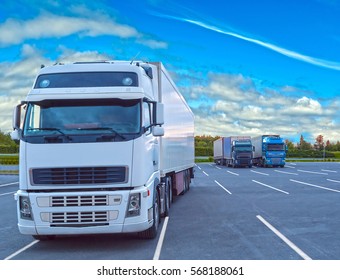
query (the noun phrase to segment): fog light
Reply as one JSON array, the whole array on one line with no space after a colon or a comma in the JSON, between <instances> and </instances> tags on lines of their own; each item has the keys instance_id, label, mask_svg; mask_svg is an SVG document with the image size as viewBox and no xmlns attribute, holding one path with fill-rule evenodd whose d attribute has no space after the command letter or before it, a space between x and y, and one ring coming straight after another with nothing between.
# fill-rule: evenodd
<instances>
[{"instance_id":1,"label":"fog light","mask_svg":"<svg viewBox=\"0 0 340 280\"><path fill-rule=\"evenodd\" d=\"M130 194L129 199L128 207L127 211L127 215L125 216L129 217L136 216L140 215L140 193L136 193L134 194Z\"/></svg>"},{"instance_id":2,"label":"fog light","mask_svg":"<svg viewBox=\"0 0 340 280\"><path fill-rule=\"evenodd\" d=\"M24 196L20 196L19 200L20 212L20 216L23 220L24 219L32 220L32 215L31 206L30 202L29 197Z\"/></svg>"}]
</instances>

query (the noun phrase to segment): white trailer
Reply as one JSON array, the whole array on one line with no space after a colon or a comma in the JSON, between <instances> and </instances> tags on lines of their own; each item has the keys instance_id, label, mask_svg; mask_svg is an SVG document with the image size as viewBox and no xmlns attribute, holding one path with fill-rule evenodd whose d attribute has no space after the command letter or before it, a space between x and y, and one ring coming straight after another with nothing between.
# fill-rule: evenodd
<instances>
[{"instance_id":1,"label":"white trailer","mask_svg":"<svg viewBox=\"0 0 340 280\"><path fill-rule=\"evenodd\" d=\"M29 234L40 240L50 239L58 235L114 233L125 232L138 232L141 237L152 238L156 236L161 217L168 214L173 196L187 191L193 174L194 158L194 116L166 70L160 62L153 63L118 61L67 63L42 68L25 100L14 110L12 139L20 139L19 191L15 195L17 202L19 231L23 234Z\"/></svg>"}]
</instances>

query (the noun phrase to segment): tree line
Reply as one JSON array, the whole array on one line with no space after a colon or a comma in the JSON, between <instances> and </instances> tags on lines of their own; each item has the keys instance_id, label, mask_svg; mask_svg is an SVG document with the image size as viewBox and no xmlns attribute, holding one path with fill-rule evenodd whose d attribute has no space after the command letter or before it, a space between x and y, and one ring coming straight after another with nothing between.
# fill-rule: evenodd
<instances>
[{"instance_id":1,"label":"tree line","mask_svg":"<svg viewBox=\"0 0 340 280\"><path fill-rule=\"evenodd\" d=\"M11 139L10 135L9 133L5 133L0 130L0 154L9 154L18 153L19 149L19 144Z\"/></svg>"}]
</instances>

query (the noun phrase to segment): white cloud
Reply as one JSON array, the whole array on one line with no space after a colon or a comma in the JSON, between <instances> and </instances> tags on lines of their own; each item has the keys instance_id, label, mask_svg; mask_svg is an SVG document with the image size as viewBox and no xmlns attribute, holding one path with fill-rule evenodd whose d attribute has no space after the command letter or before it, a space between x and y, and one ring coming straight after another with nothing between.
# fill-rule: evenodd
<instances>
[{"instance_id":1,"label":"white cloud","mask_svg":"<svg viewBox=\"0 0 340 280\"><path fill-rule=\"evenodd\" d=\"M297 100L295 104L293 104L288 108L286 108L282 111L288 114L297 115L304 115L302 116L311 115L321 115L323 112L321 104L316 100L314 100L305 96L303 96L303 97Z\"/></svg>"},{"instance_id":2,"label":"white cloud","mask_svg":"<svg viewBox=\"0 0 340 280\"><path fill-rule=\"evenodd\" d=\"M12 118L13 110L16 104L18 104L20 100L19 98L15 97L1 96L0 94L0 130L3 132L8 132L12 130Z\"/></svg>"},{"instance_id":3,"label":"white cloud","mask_svg":"<svg viewBox=\"0 0 340 280\"><path fill-rule=\"evenodd\" d=\"M141 39L137 39L137 43L150 47L152 49L166 49L168 46L169 45L165 42L155 40L151 39L139 38Z\"/></svg>"},{"instance_id":4,"label":"white cloud","mask_svg":"<svg viewBox=\"0 0 340 280\"><path fill-rule=\"evenodd\" d=\"M62 16L47 12L43 12L35 18L27 20L21 20L10 18L0 25L0 46L4 47L24 43L26 40L33 39L60 38L72 35L95 37L104 35L109 36L116 36L122 38L135 38L137 42L152 48L167 48L167 43L148 38L148 36L139 32L135 28L125 24L121 24L102 12L94 11L88 12L85 7L84 9L73 9L79 13L71 16Z\"/></svg>"},{"instance_id":5,"label":"white cloud","mask_svg":"<svg viewBox=\"0 0 340 280\"><path fill-rule=\"evenodd\" d=\"M28 39L38 39L56 37L62 37L77 33L86 36L113 35L125 38L137 36L138 34L137 30L129 26L116 23L106 16L94 12L92 18L81 18L66 16L61 16L48 13L44 13L36 18L27 21L11 19L7 19L0 27L0 43L3 45L9 45L21 43Z\"/></svg>"},{"instance_id":6,"label":"white cloud","mask_svg":"<svg viewBox=\"0 0 340 280\"><path fill-rule=\"evenodd\" d=\"M195 104L196 126L196 135L207 134L227 136L230 135L247 135L254 136L267 133L275 133L292 138L304 133L307 133L316 137L319 133L325 135L325 138L330 140L335 141L340 139L340 121L338 111L340 107L340 100L336 99L321 103L313 98L305 96L305 90L300 91L300 97L291 96L286 94L288 86L279 91L268 88L257 89L255 83L251 83L248 78L241 77L240 75L217 75L209 74L210 80L206 86L193 88L194 97L199 96L200 97L194 100ZM298 94L299 90L294 88L295 94ZM213 100L213 102L206 102L206 100Z\"/></svg>"},{"instance_id":7,"label":"white cloud","mask_svg":"<svg viewBox=\"0 0 340 280\"><path fill-rule=\"evenodd\" d=\"M24 45L22 49L21 55L23 59L13 63L6 62L0 63L0 127L1 131L8 132L12 130L12 118L13 108L22 100L24 100L28 92L32 86L36 75L40 68L40 64L50 65L54 64L54 62L45 58L41 55L40 51L29 45ZM107 56L94 52L77 52L60 46L62 53L58 61L66 62L83 61L91 61L95 60L108 59Z\"/></svg>"},{"instance_id":8,"label":"white cloud","mask_svg":"<svg viewBox=\"0 0 340 280\"><path fill-rule=\"evenodd\" d=\"M64 46L59 46L58 48L62 53L57 60L58 62L65 63L80 62L89 61L93 61L110 60L114 59L113 57L105 54L99 53L96 51L90 51L78 52L71 49L67 48Z\"/></svg>"}]
</instances>

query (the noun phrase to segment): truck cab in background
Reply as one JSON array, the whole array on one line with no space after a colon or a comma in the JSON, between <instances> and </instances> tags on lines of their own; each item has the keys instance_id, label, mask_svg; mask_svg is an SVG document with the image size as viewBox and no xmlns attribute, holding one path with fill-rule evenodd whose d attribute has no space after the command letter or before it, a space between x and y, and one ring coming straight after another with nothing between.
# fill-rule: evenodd
<instances>
[{"instance_id":1,"label":"truck cab in background","mask_svg":"<svg viewBox=\"0 0 340 280\"><path fill-rule=\"evenodd\" d=\"M239 167L246 166L250 168L251 168L253 164L252 161L252 153L254 149L252 143L250 139L240 139L232 141L232 147L231 145L232 153L231 160L229 160L228 165L234 167Z\"/></svg>"},{"instance_id":2,"label":"truck cab in background","mask_svg":"<svg viewBox=\"0 0 340 280\"><path fill-rule=\"evenodd\" d=\"M252 156L253 148L250 136L231 136L229 137L222 137L214 141L214 161L216 164L229 166L234 167L247 167L251 168L253 164L252 161Z\"/></svg>"},{"instance_id":3,"label":"truck cab in background","mask_svg":"<svg viewBox=\"0 0 340 280\"><path fill-rule=\"evenodd\" d=\"M278 135L260 135L252 138L252 142L255 148L253 157L253 161L254 165L265 167L284 167L287 149L287 147L283 139Z\"/></svg>"}]
</instances>

